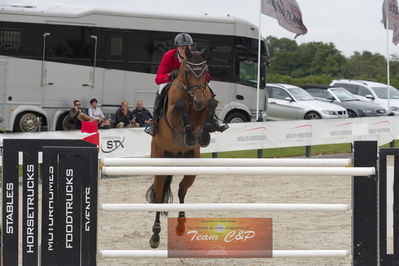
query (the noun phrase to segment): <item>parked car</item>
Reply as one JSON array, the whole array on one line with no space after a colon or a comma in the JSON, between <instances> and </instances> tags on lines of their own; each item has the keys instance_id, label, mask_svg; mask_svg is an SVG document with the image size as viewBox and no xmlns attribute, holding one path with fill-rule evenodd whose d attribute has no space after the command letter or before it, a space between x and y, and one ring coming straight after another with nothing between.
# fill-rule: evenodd
<instances>
[{"instance_id":1,"label":"parked car","mask_svg":"<svg viewBox=\"0 0 399 266\"><path fill-rule=\"evenodd\" d=\"M314 99L311 95L301 88L292 85L272 83L266 85L268 96L267 120L284 120L307 119L337 118L344 118L348 117L346 109L338 105Z\"/></svg>"},{"instance_id":2,"label":"parked car","mask_svg":"<svg viewBox=\"0 0 399 266\"><path fill-rule=\"evenodd\" d=\"M333 103L341 106L347 109L348 117L362 117L383 116L388 115L383 106L374 103L360 100L347 90L345 88L328 86L329 85L305 85L300 87L304 89L316 99L325 101Z\"/></svg>"},{"instance_id":3,"label":"parked car","mask_svg":"<svg viewBox=\"0 0 399 266\"><path fill-rule=\"evenodd\" d=\"M370 101L378 104L384 107L386 111L389 115L399 115L399 91L395 87L389 86L383 83L373 82L372 81L356 80L340 79L342 80L333 80L330 85L336 87L342 87L348 90L353 94L357 95L360 99ZM389 94L389 99L387 98Z\"/></svg>"}]
</instances>

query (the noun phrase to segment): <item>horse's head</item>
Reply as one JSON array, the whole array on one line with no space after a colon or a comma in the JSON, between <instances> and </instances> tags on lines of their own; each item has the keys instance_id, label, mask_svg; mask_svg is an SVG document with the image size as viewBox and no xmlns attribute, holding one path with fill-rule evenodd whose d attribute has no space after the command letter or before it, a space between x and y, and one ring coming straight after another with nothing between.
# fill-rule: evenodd
<instances>
[{"instance_id":1,"label":"horse's head","mask_svg":"<svg viewBox=\"0 0 399 266\"><path fill-rule=\"evenodd\" d=\"M186 86L186 92L189 94L193 101L193 109L199 111L205 108L205 103L206 78L208 71L208 67L206 63L206 60L208 52L206 49L201 52L197 51L192 51L187 47L185 51L186 55L185 63L184 68L184 78Z\"/></svg>"}]
</instances>

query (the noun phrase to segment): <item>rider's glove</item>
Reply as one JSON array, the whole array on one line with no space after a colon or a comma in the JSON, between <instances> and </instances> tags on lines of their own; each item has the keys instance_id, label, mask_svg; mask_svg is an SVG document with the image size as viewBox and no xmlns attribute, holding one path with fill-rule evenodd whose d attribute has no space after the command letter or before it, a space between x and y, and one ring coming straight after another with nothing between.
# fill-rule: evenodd
<instances>
[{"instance_id":1,"label":"rider's glove","mask_svg":"<svg viewBox=\"0 0 399 266\"><path fill-rule=\"evenodd\" d=\"M173 80L173 79L177 78L179 71L176 69L170 72L168 78L169 76L169 80Z\"/></svg>"}]
</instances>

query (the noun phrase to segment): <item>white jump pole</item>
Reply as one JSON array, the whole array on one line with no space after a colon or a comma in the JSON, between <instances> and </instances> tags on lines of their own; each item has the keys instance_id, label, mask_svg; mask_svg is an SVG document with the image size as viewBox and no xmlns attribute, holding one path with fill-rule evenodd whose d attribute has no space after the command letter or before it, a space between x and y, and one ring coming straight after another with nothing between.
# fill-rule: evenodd
<instances>
[{"instance_id":1,"label":"white jump pole","mask_svg":"<svg viewBox=\"0 0 399 266\"><path fill-rule=\"evenodd\" d=\"M208 204L203 204L100 204L100 209L107 211L131 211L135 212L142 211L252 211L293 211L316 212L335 212L346 211L349 209L347 204L283 204L261 203L224 203Z\"/></svg>"},{"instance_id":2,"label":"white jump pole","mask_svg":"<svg viewBox=\"0 0 399 266\"><path fill-rule=\"evenodd\" d=\"M348 158L346 159L304 159L300 158L296 159L288 158L280 158L276 159L262 158L257 159L253 158L214 158L212 159L204 158L135 158L104 158L102 162L104 166L328 166L330 167L347 166L351 165L352 160Z\"/></svg>"},{"instance_id":3,"label":"white jump pole","mask_svg":"<svg viewBox=\"0 0 399 266\"><path fill-rule=\"evenodd\" d=\"M279 175L281 176L285 175L292 176L307 175L342 176L367 176L375 174L375 168L371 167L333 167L335 168L327 167L168 167L164 166L154 167L146 166L148 167L136 167L120 166L110 167L104 166L102 169L102 173L106 175L152 175L230 175L242 175L246 176L253 175Z\"/></svg>"},{"instance_id":4,"label":"white jump pole","mask_svg":"<svg viewBox=\"0 0 399 266\"><path fill-rule=\"evenodd\" d=\"M336 257L346 257L350 254L348 250L272 250L272 257L277 258L313 258ZM164 258L168 258L168 250L100 250L99 255L103 258Z\"/></svg>"}]
</instances>

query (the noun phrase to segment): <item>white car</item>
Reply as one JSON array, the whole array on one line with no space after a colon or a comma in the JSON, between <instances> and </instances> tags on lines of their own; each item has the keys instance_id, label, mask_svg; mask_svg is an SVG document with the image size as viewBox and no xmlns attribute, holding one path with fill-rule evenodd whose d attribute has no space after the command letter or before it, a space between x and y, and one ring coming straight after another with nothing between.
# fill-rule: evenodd
<instances>
[{"instance_id":1,"label":"white car","mask_svg":"<svg viewBox=\"0 0 399 266\"><path fill-rule=\"evenodd\" d=\"M292 85L272 83L266 85L268 96L267 120L289 120L312 119L348 118L347 109L337 105L325 102L314 99L311 95L301 88Z\"/></svg>"},{"instance_id":2,"label":"white car","mask_svg":"<svg viewBox=\"0 0 399 266\"><path fill-rule=\"evenodd\" d=\"M352 93L352 94L357 95L359 99L368 101L376 103L380 105L385 108L386 112L390 115L399 115L399 92L396 88L383 83L369 81L359 80L351 80L343 79L341 80L333 80L330 85L336 87L342 87L346 89ZM389 100L388 97L388 92L389 94Z\"/></svg>"}]
</instances>

